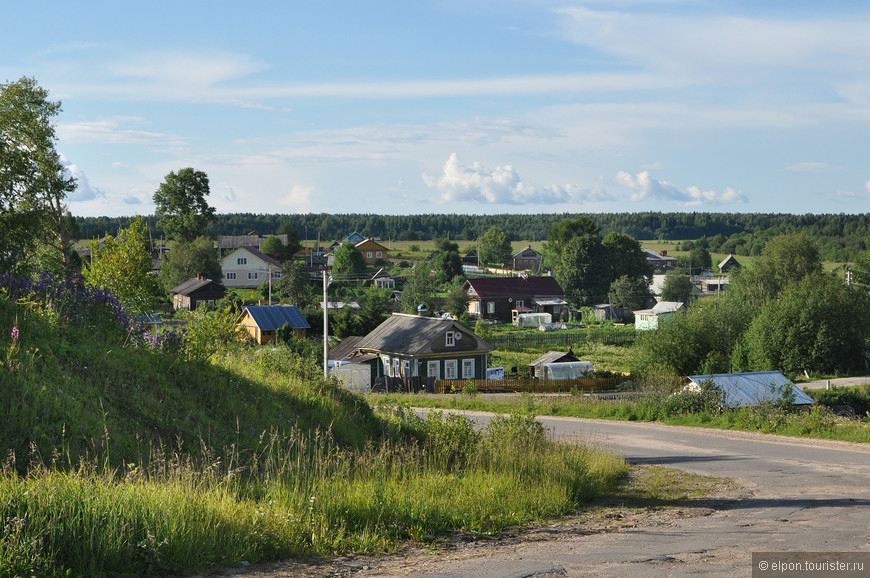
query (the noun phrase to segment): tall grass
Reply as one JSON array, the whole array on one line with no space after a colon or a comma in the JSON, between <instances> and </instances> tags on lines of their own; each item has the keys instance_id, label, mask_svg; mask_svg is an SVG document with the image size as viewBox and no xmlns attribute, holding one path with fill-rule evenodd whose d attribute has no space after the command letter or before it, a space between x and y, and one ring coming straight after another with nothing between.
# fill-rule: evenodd
<instances>
[{"instance_id":1,"label":"tall grass","mask_svg":"<svg viewBox=\"0 0 870 578\"><path fill-rule=\"evenodd\" d=\"M583 502L612 488L627 469L623 459L589 446L556 444L536 422L521 416L497 420L481 432L463 417L435 415L426 422L403 410L372 409L365 400L322 378L314 364L283 347L236 347L222 351L208 363L188 363L163 350L153 350L112 312L73 324L36 291L13 297L0 286L0 439L7 450L0 472L0 576L138 576L197 572L247 561L275 560L284 557L393 550L404 540L436 541L452 530L485 534L576 510Z\"/></svg>"}]
</instances>

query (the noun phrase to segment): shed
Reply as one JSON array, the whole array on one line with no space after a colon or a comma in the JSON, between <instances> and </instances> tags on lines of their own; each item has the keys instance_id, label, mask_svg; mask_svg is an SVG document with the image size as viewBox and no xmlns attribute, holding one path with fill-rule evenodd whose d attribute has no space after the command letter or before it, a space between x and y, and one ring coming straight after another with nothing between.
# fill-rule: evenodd
<instances>
[{"instance_id":1,"label":"shed","mask_svg":"<svg viewBox=\"0 0 870 578\"><path fill-rule=\"evenodd\" d=\"M541 379L558 380L582 378L595 371L593 365L590 361L572 361L574 362L550 363L544 364L541 368Z\"/></svg>"},{"instance_id":2,"label":"shed","mask_svg":"<svg viewBox=\"0 0 870 578\"><path fill-rule=\"evenodd\" d=\"M766 401L774 402L779 400L785 391L790 387L795 399L794 405L812 405L816 402L781 373L777 371L703 375L688 376L689 383L685 388L691 391L700 389L702 383L708 380L712 380L716 387L722 390L725 396L725 405L731 408L757 405Z\"/></svg>"}]
</instances>

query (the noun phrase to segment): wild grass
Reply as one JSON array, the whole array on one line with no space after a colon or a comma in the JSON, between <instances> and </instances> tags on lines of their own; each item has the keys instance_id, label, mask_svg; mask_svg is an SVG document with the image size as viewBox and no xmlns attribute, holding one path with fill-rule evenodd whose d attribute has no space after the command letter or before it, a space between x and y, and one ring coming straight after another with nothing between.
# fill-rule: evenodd
<instances>
[{"instance_id":1,"label":"wild grass","mask_svg":"<svg viewBox=\"0 0 870 578\"><path fill-rule=\"evenodd\" d=\"M140 576L200 572L226 566L298 556L391 551L407 540L436 543L452 531L487 534L576 511L588 500L611 491L627 470L624 459L591 446L555 443L537 421L521 415L497 419L485 430L478 430L464 417L435 414L426 422L403 410L374 409L362 398L321 377L318 366L283 347L230 347L205 362L185 362L170 351L154 350L110 316L89 318L75 325L37 295L11 297L0 289L0 438L8 452L0 462L0 576Z\"/></svg>"}]
</instances>

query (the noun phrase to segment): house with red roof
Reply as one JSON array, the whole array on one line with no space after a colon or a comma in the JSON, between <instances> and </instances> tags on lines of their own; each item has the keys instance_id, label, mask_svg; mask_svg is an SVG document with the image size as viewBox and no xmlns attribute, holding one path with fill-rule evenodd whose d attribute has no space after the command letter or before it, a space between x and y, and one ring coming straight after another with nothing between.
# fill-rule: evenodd
<instances>
[{"instance_id":1,"label":"house with red roof","mask_svg":"<svg viewBox=\"0 0 870 578\"><path fill-rule=\"evenodd\" d=\"M537 313L551 313L553 321L568 319L568 304L564 299L565 293L554 277L544 276L498 277L467 279L463 287L469 298L468 312L480 318L501 320L511 322L513 310Z\"/></svg>"}]
</instances>

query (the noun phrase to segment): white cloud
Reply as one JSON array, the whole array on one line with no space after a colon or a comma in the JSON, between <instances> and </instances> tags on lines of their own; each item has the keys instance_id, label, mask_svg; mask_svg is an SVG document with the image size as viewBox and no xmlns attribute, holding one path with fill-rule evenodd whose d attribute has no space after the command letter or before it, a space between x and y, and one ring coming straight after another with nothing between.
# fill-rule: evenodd
<instances>
[{"instance_id":1,"label":"white cloud","mask_svg":"<svg viewBox=\"0 0 870 578\"><path fill-rule=\"evenodd\" d=\"M441 193L441 203L471 201L492 204L560 203L570 201L571 193L579 189L573 186L552 185L540 188L523 181L513 167L509 165L495 167L492 171L475 162L472 166L463 165L457 154L453 152L446 161L441 176L434 176L423 172L422 177L425 184Z\"/></svg>"},{"instance_id":2,"label":"white cloud","mask_svg":"<svg viewBox=\"0 0 870 578\"><path fill-rule=\"evenodd\" d=\"M735 203L743 203L747 201L746 195L730 187L726 187L722 193L711 190L706 191L696 186L691 186L683 191L675 185L666 181L660 181L654 178L646 171L633 175L621 170L617 175L617 182L635 191L631 196L632 201L652 200L671 201L685 207L698 206L711 206Z\"/></svg>"},{"instance_id":3,"label":"white cloud","mask_svg":"<svg viewBox=\"0 0 870 578\"><path fill-rule=\"evenodd\" d=\"M302 186L297 184L292 187L289 193L280 200L281 205L293 207L299 212L301 212L310 206L311 200L311 195L313 191L313 187L309 186Z\"/></svg>"},{"instance_id":4,"label":"white cloud","mask_svg":"<svg viewBox=\"0 0 870 578\"><path fill-rule=\"evenodd\" d=\"M870 180L869 180L864 183L864 187L867 192L870 193Z\"/></svg>"},{"instance_id":5,"label":"white cloud","mask_svg":"<svg viewBox=\"0 0 870 578\"><path fill-rule=\"evenodd\" d=\"M96 187L92 187L84 171L77 165L71 162L61 154L61 162L68 173L76 179L76 190L71 193L67 199L71 202L82 202L105 198L105 192Z\"/></svg>"},{"instance_id":6,"label":"white cloud","mask_svg":"<svg viewBox=\"0 0 870 578\"><path fill-rule=\"evenodd\" d=\"M62 142L79 143L132 144L184 144L184 139L178 136L161 133L144 131L125 127L130 124L144 124L145 120L138 117L115 117L93 121L84 121L59 124L57 128L58 136Z\"/></svg>"}]
</instances>

